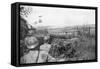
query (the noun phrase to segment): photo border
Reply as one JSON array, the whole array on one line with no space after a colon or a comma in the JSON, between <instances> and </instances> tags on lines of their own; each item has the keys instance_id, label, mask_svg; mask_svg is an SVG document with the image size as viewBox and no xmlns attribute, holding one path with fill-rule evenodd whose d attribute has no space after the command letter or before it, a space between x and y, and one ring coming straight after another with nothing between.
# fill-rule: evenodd
<instances>
[{"instance_id":1,"label":"photo border","mask_svg":"<svg viewBox=\"0 0 100 69\"><path fill-rule=\"evenodd\" d=\"M98 44L98 38L97 40L98 36L97 33L98 35L97 31L98 33L97 27L98 29L97 25L98 26L97 20L98 22L98 16L97 18L98 12L97 13L98 9L97 7L84 6L80 6L68 5L62 5L54 4L50 4L36 3L29 3L25 2L27 3L23 2L16 2L18 9L18 51L17 49L18 53L18 66L35 66L39 65L37 66L42 65L50 65L63 64L68 64L72 63L70 64L75 63L79 63L92 62L97 62L98 60L97 61L98 57L97 59L98 55L97 57L98 52L97 54L98 49L97 45L98 46L97 42ZM36 6L47 7L51 7L64 8L70 8L74 9L72 8L77 9L82 9L95 10L95 59L93 60L82 60L74 61L70 61L56 62L52 62L38 63L33 63L21 64L20 61L20 46L19 48L20 42L20 5L31 6Z\"/></svg>"}]
</instances>

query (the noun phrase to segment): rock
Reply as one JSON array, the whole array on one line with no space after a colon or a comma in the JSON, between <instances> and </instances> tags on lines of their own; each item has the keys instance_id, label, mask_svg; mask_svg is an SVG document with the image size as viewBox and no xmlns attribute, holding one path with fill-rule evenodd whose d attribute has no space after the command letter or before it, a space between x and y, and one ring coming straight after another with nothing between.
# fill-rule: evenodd
<instances>
[{"instance_id":1,"label":"rock","mask_svg":"<svg viewBox=\"0 0 100 69\"><path fill-rule=\"evenodd\" d=\"M65 61L65 58L64 58L57 60L57 62L61 62Z\"/></svg>"},{"instance_id":2,"label":"rock","mask_svg":"<svg viewBox=\"0 0 100 69\"><path fill-rule=\"evenodd\" d=\"M20 62L21 60L21 64L26 63L36 63L37 58L38 54L38 51L30 51L29 53L23 56L22 55Z\"/></svg>"},{"instance_id":3,"label":"rock","mask_svg":"<svg viewBox=\"0 0 100 69\"><path fill-rule=\"evenodd\" d=\"M40 46L40 50L49 52L49 51L51 47L51 45L46 43L44 43L44 44Z\"/></svg>"},{"instance_id":4,"label":"rock","mask_svg":"<svg viewBox=\"0 0 100 69\"><path fill-rule=\"evenodd\" d=\"M46 51L40 51L38 61L38 63L46 62L48 54Z\"/></svg>"},{"instance_id":5,"label":"rock","mask_svg":"<svg viewBox=\"0 0 100 69\"><path fill-rule=\"evenodd\" d=\"M56 62L57 60L53 57L50 55L48 55L48 62Z\"/></svg>"},{"instance_id":6,"label":"rock","mask_svg":"<svg viewBox=\"0 0 100 69\"><path fill-rule=\"evenodd\" d=\"M20 39L23 40L26 36L28 32L28 30L27 21L25 19L21 18L20 19Z\"/></svg>"}]
</instances>

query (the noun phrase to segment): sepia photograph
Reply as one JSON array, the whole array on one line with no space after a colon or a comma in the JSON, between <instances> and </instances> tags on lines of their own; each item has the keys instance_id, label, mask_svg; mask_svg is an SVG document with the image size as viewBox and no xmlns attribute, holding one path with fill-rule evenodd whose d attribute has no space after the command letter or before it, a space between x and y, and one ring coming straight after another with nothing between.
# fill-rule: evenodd
<instances>
[{"instance_id":1,"label":"sepia photograph","mask_svg":"<svg viewBox=\"0 0 100 69\"><path fill-rule=\"evenodd\" d=\"M77 61L93 60L96 59L96 47L95 38L96 40L95 33L95 16L96 14L94 9L88 9L70 8L50 7L40 6L36 6L20 5L20 64L38 63L42 63L57 62Z\"/></svg>"}]
</instances>

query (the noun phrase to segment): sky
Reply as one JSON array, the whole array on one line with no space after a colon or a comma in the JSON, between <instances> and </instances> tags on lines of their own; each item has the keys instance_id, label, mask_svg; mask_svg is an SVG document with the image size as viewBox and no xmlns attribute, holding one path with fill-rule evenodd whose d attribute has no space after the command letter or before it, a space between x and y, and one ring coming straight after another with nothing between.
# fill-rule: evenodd
<instances>
[{"instance_id":1,"label":"sky","mask_svg":"<svg viewBox=\"0 0 100 69\"><path fill-rule=\"evenodd\" d=\"M66 8L62 8L52 7L48 7L34 6L24 6L27 7L31 7L32 9L31 15L30 13L27 18L25 18L29 24L35 27L44 26L49 26L55 28L62 27L73 26L78 25L91 24L95 24L95 10L84 9L80 9ZM42 21L41 23L37 22L39 21L40 18ZM42 17L39 17L40 16Z\"/></svg>"}]
</instances>

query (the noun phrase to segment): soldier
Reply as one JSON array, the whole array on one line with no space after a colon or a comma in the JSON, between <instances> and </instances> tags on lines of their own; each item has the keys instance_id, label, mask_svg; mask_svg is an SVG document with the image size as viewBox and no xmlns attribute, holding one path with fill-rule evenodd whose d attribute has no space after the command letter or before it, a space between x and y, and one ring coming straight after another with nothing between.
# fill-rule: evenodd
<instances>
[{"instance_id":1,"label":"soldier","mask_svg":"<svg viewBox=\"0 0 100 69\"><path fill-rule=\"evenodd\" d=\"M36 63L36 62L38 55L38 50L35 50L35 49L38 45L39 43L36 37L30 36L29 36L25 38L25 44L28 50L29 50L28 53L27 53L23 56L22 56L20 61L22 62L20 63Z\"/></svg>"}]
</instances>

